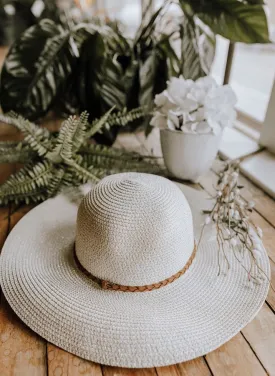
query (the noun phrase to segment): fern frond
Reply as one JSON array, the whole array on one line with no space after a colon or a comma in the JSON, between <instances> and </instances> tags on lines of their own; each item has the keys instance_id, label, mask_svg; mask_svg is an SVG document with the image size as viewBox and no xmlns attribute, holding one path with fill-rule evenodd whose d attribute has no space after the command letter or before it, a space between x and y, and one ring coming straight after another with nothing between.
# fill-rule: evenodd
<instances>
[{"instance_id":1,"label":"fern frond","mask_svg":"<svg viewBox=\"0 0 275 376\"><path fill-rule=\"evenodd\" d=\"M48 197L53 197L57 194L62 190L64 184L64 180L66 173L64 169L63 168L60 168L56 169L55 173L50 180L48 185L47 187L47 191Z\"/></svg>"},{"instance_id":2,"label":"fern frond","mask_svg":"<svg viewBox=\"0 0 275 376\"><path fill-rule=\"evenodd\" d=\"M114 105L108 112L107 112L99 119L94 120L94 121L90 126L90 130L89 128L86 134L86 138L90 138L96 134L98 132L100 132L103 127L106 126L107 121L111 113L115 107Z\"/></svg>"},{"instance_id":3,"label":"fern frond","mask_svg":"<svg viewBox=\"0 0 275 376\"><path fill-rule=\"evenodd\" d=\"M72 151L73 153L77 152L83 143L86 137L86 128L88 124L88 119L89 115L86 110L85 112L82 112L78 120L78 124L75 131L72 135L72 140L71 138L72 146Z\"/></svg>"},{"instance_id":4,"label":"fern frond","mask_svg":"<svg viewBox=\"0 0 275 376\"><path fill-rule=\"evenodd\" d=\"M132 152L127 151L123 149L110 148L105 146L100 145L90 144L80 149L81 154L83 158L83 161L87 167L88 166L92 165L95 167L119 169L120 168L129 171L132 169L138 170L138 167L145 169L148 167L148 171L161 171L160 158L152 156L143 156L138 153Z\"/></svg>"},{"instance_id":5,"label":"fern frond","mask_svg":"<svg viewBox=\"0 0 275 376\"><path fill-rule=\"evenodd\" d=\"M100 180L96 175L76 162L72 160L65 160L66 164L70 167L71 171L75 174L75 176L79 181L84 183L88 181L91 181L95 183L99 181Z\"/></svg>"},{"instance_id":6,"label":"fern frond","mask_svg":"<svg viewBox=\"0 0 275 376\"><path fill-rule=\"evenodd\" d=\"M32 160L35 156L36 155L29 147L29 146L20 142L0 142L0 163L27 163Z\"/></svg>"},{"instance_id":7,"label":"fern frond","mask_svg":"<svg viewBox=\"0 0 275 376\"><path fill-rule=\"evenodd\" d=\"M136 171L160 174L164 174L164 170L159 164L159 159L151 156L143 156L139 154L121 149L117 149L99 145L89 144L89 138L106 127L117 125L123 126L147 114L144 108L140 108L131 111L111 114L112 109L101 118L90 125L88 123L88 113L81 114L79 118L71 117L63 123L59 132L55 135L16 115L6 116L0 115L0 119L9 124L13 124L22 131L25 137L23 141L18 143L14 142L0 143L0 162L31 162L9 178L5 183L0 186L0 204L25 202L25 203L42 201L54 196L66 187L75 187L89 181L96 182L105 176L114 173L130 171Z\"/></svg>"},{"instance_id":8,"label":"fern frond","mask_svg":"<svg viewBox=\"0 0 275 376\"><path fill-rule=\"evenodd\" d=\"M127 110L122 111L111 115L108 119L108 126L111 127L116 125L119 126L125 126L134 121L138 119L142 118L146 116L150 116L150 114L147 109L146 107L139 107L134 109L127 112Z\"/></svg>"},{"instance_id":9,"label":"fern frond","mask_svg":"<svg viewBox=\"0 0 275 376\"><path fill-rule=\"evenodd\" d=\"M42 162L33 163L27 165L16 173L11 176L5 183L1 185L0 190L0 199L6 194L22 194L26 193L31 190L35 190L38 188L47 186L50 180L53 175L53 164L47 161Z\"/></svg>"},{"instance_id":10,"label":"fern frond","mask_svg":"<svg viewBox=\"0 0 275 376\"><path fill-rule=\"evenodd\" d=\"M120 149L97 144L88 144L80 148L80 152L82 156L92 156L116 158L140 158L142 157L139 153L133 152L128 151L124 149Z\"/></svg>"},{"instance_id":11,"label":"fern frond","mask_svg":"<svg viewBox=\"0 0 275 376\"><path fill-rule=\"evenodd\" d=\"M34 151L40 156L44 155L49 151L50 135L49 131L44 128L40 127L29 121L20 116L19 116L14 113L10 113L10 116L0 115L0 121L9 124L16 126L23 134L25 137L25 141L30 147Z\"/></svg>"},{"instance_id":12,"label":"fern frond","mask_svg":"<svg viewBox=\"0 0 275 376\"><path fill-rule=\"evenodd\" d=\"M55 163L60 163L64 159L71 159L74 153L76 153L84 141L86 134L86 127L88 120L88 116L87 112L83 112L78 119L76 116L71 116L66 120L63 123L61 127L57 138L55 142L55 146L53 150L46 155L46 158L50 160Z\"/></svg>"},{"instance_id":13,"label":"fern frond","mask_svg":"<svg viewBox=\"0 0 275 376\"><path fill-rule=\"evenodd\" d=\"M6 205L10 203L20 204L23 203L27 204L27 205L31 203L35 203L35 204L46 200L49 198L47 193L45 189L39 189L37 190L29 190L28 192L24 193L14 193L2 196L0 195L0 205Z\"/></svg>"}]
</instances>

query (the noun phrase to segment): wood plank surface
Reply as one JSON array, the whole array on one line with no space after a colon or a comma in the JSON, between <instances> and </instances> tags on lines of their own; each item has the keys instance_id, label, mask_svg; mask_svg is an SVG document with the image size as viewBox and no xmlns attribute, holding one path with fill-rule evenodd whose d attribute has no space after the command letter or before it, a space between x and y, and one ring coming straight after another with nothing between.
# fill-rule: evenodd
<instances>
[{"instance_id":1,"label":"wood plank surface","mask_svg":"<svg viewBox=\"0 0 275 376\"><path fill-rule=\"evenodd\" d=\"M241 185L245 186L242 190L242 196L245 200L250 201L254 201L255 205L255 210L261 215L275 228L275 210L271 210L271 208L274 208L275 203L273 198L272 198L262 190L251 182L250 180L243 175L240 175L239 180ZM216 160L212 167L213 172L218 172L222 165L222 161Z\"/></svg>"},{"instance_id":2,"label":"wood plank surface","mask_svg":"<svg viewBox=\"0 0 275 376\"><path fill-rule=\"evenodd\" d=\"M275 354L274 333L274 314L270 307L275 307L275 294L270 293L267 300L269 306L265 305L255 319L240 333L220 348L203 357L187 362L173 366L148 369L125 369L116 367L102 366L82 359L46 342L31 331L14 315L3 298L1 299L0 318L0 375L9 376L16 375L25 376L40 375L63 376L91 375L100 376L126 376L130 375L141 376L186 376L206 376L210 375L219 376L235 375L240 376L250 376L275 375L274 352ZM275 251L275 231L272 210L275 214L275 202L252 184L244 181L245 187L244 195L247 200L253 199L256 203L257 212L254 219L264 230L264 242L270 257L274 277L275 275L274 259ZM149 138L145 139L143 134L139 132L134 135L123 134L119 136L116 146L159 156L161 152L158 135L155 130ZM7 235L12 228L31 208L26 206L18 208L0 208L0 247ZM212 171L202 182L203 189L209 191L216 173ZM10 173L9 166L0 164L0 182L4 181Z\"/></svg>"},{"instance_id":3,"label":"wood plank surface","mask_svg":"<svg viewBox=\"0 0 275 376\"><path fill-rule=\"evenodd\" d=\"M170 366L164 367L157 367L156 369L158 376L211 376L211 372L207 364L207 363L203 357L200 357L193 360L178 364Z\"/></svg>"},{"instance_id":4,"label":"wood plank surface","mask_svg":"<svg viewBox=\"0 0 275 376\"><path fill-rule=\"evenodd\" d=\"M275 273L274 269L275 259L274 257L275 253L275 228L268 222L258 213L254 211L253 216L254 223L258 226L262 228L263 232L263 242L268 254L270 258L271 270L271 283L275 288ZM200 183L207 193L212 194L214 193L213 183L214 184L216 183L218 178L215 172L210 171L207 175L200 179ZM275 304L274 306L275 298L275 291L270 288L268 293L267 302L269 303L273 310L275 310ZM273 201L273 210L275 210L275 202ZM272 206L270 206L271 211L272 210Z\"/></svg>"},{"instance_id":5,"label":"wood plank surface","mask_svg":"<svg viewBox=\"0 0 275 376\"><path fill-rule=\"evenodd\" d=\"M264 313L260 312L256 318L250 324L243 333L245 339L249 338L251 342L243 340L241 334L233 338L226 344L205 357L214 375L232 374L237 375L242 374L241 368L247 369L244 374L250 375L262 374L266 374L265 369L267 369L270 375L275 375L274 357L269 355L275 353L275 344L273 331L270 329L275 327L274 321L275 316L268 306L265 306L265 327L262 328L262 336L269 341L264 347L264 341L258 341L255 332L259 325L258 321ZM275 229L264 217L259 214L265 207L258 204L258 212L253 212L253 219L256 225L263 229L264 237L263 237L265 246L270 257L272 275L271 280L275 287L274 253L275 255ZM219 163L214 163L214 171L210 171L207 175L201 179L200 183L202 188L210 194L215 193L214 186L218 178L217 173L222 165ZM242 197L248 201L256 199L260 195L258 187L250 195L248 186L241 176L242 183L245 187L245 195ZM274 310L275 292L271 289L269 289L268 300L270 305ZM273 209L275 214L275 204L274 200L270 198L262 192L260 197L265 197L269 204L269 210ZM235 358L235 352L243 355L240 369L239 364L230 360ZM146 139L143 144L147 150L152 149L157 149ZM220 351L225 347L228 358L221 358ZM251 362L259 365L256 369L250 366ZM156 142L157 138L151 139L151 143ZM260 364L258 359L262 360L264 367ZM268 335L264 329L271 332ZM258 346L260 342L263 347ZM230 362L230 367L228 367L228 362ZM258 351L255 351L256 347Z\"/></svg>"},{"instance_id":6,"label":"wood plank surface","mask_svg":"<svg viewBox=\"0 0 275 376\"><path fill-rule=\"evenodd\" d=\"M241 334L237 334L234 338L222 346L218 349L206 355L206 359L208 363L210 368L215 376L230 376L234 375L243 376L263 376L267 374L255 355Z\"/></svg>"},{"instance_id":7,"label":"wood plank surface","mask_svg":"<svg viewBox=\"0 0 275 376\"><path fill-rule=\"evenodd\" d=\"M51 376L87 376L91 375L96 376L102 376L102 371L100 365L80 358L61 349L49 343L48 342L47 349L48 375Z\"/></svg>"},{"instance_id":8,"label":"wood plank surface","mask_svg":"<svg viewBox=\"0 0 275 376\"><path fill-rule=\"evenodd\" d=\"M117 367L103 366L102 367L103 376L156 376L156 372L155 368L134 369L133 369Z\"/></svg>"},{"instance_id":9,"label":"wood plank surface","mask_svg":"<svg viewBox=\"0 0 275 376\"><path fill-rule=\"evenodd\" d=\"M256 317L256 318L243 329L242 332L247 341L250 345L254 351L269 375L275 375L275 315L266 304L265 304Z\"/></svg>"},{"instance_id":10,"label":"wood plank surface","mask_svg":"<svg viewBox=\"0 0 275 376\"><path fill-rule=\"evenodd\" d=\"M19 376L23 375L38 376L43 376L47 375L46 356L46 341L40 337L24 325L17 317L10 308L1 291L0 320L0 376ZM4 212L2 218L0 216L0 244L4 241L11 229L17 222L30 208L26 208L22 213L18 212L10 216L10 210L3 208ZM7 224L7 229L5 226L5 231L1 231L3 223Z\"/></svg>"},{"instance_id":11,"label":"wood plank surface","mask_svg":"<svg viewBox=\"0 0 275 376\"><path fill-rule=\"evenodd\" d=\"M15 315L3 297L1 297L0 318L0 376L43 376L47 375L46 358L46 342L40 337L25 326Z\"/></svg>"}]
</instances>

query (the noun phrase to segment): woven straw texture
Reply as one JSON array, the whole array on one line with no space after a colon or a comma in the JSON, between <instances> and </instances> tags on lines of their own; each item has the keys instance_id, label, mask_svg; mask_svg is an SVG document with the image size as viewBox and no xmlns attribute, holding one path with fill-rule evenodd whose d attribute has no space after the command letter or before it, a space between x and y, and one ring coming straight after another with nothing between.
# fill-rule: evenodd
<instances>
[{"instance_id":1,"label":"woven straw texture","mask_svg":"<svg viewBox=\"0 0 275 376\"><path fill-rule=\"evenodd\" d=\"M78 212L76 240L76 252L78 259L84 268L96 277L123 285L148 285L168 278L176 273L184 266L191 255L194 247L194 240L192 214L187 201L179 188L168 180L160 177L148 174L126 173L111 176L104 179L83 199Z\"/></svg>"},{"instance_id":2,"label":"woven straw texture","mask_svg":"<svg viewBox=\"0 0 275 376\"><path fill-rule=\"evenodd\" d=\"M84 358L104 364L126 367L147 367L168 365L192 359L210 352L230 339L256 315L264 302L268 289L268 281L251 288L247 287L247 276L235 258L230 256L231 268L227 275L217 276L217 244L209 239L213 234L206 232L192 264L183 276L167 286L150 292L130 293L103 290L94 282L80 271L76 265L73 256L76 229L77 207L64 196L59 196L40 205L24 217L13 229L3 248L0 265L0 278L3 291L12 308L25 323L44 338L62 348ZM129 284L157 282L156 278L165 278L183 267L193 249L192 220L185 197L190 205L193 217L195 239L199 236L203 219L199 210L210 206L203 193L178 184L182 192L172 183L160 178L135 174L120 175L113 178L107 178L101 189L95 188L102 196L99 202L89 194L82 204L87 210L79 211L80 218L95 210L100 219L104 217L106 224L101 227L97 222L86 230L84 223L77 225L77 252L82 263L98 276ZM138 188L148 192L140 194L146 204L140 203L139 218L128 208L132 205L137 208ZM264 251L262 259L262 268L269 275L269 258ZM172 208L174 212L173 225L168 221ZM179 218L185 222L185 227L177 227ZM151 265L152 258L150 252L155 253L156 264ZM118 224L125 215L129 224ZM121 206L117 205L115 197L120 197ZM98 258L93 265L91 253ZM122 262L118 262L114 255L115 251ZM161 210L161 204L156 197L160 198L165 209ZM101 239L102 230L108 241ZM174 252L180 261L176 264ZM91 241L89 254L87 241ZM113 229L111 235L105 228ZM144 270L140 265L140 259L144 264ZM115 221L114 210L119 218ZM174 241L169 232L175 235ZM151 219L151 223L143 224ZM159 250L153 244L158 244Z\"/></svg>"}]
</instances>

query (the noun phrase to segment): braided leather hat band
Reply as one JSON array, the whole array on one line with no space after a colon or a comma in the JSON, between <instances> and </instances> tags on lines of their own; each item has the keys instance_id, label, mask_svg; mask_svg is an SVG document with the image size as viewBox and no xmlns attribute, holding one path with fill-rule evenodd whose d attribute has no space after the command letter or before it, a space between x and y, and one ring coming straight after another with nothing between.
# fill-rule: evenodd
<instances>
[{"instance_id":1,"label":"braided leather hat band","mask_svg":"<svg viewBox=\"0 0 275 376\"><path fill-rule=\"evenodd\" d=\"M118 284L105 280L96 277L84 268L77 257L75 246L74 249L74 257L77 267L87 276L99 285L102 289L107 290L111 290L125 292L143 292L155 290L165 286L173 282L182 276L188 269L192 263L196 255L197 247L195 243L193 251L190 257L184 267L175 274L168 278L159 282L148 285L138 286L127 286Z\"/></svg>"}]
</instances>

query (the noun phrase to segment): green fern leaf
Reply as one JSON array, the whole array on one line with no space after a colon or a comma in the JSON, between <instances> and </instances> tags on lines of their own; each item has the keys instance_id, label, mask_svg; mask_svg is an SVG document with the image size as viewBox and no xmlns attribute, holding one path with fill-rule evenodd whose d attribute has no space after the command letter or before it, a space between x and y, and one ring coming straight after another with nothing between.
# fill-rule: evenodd
<instances>
[{"instance_id":1,"label":"green fern leaf","mask_svg":"<svg viewBox=\"0 0 275 376\"><path fill-rule=\"evenodd\" d=\"M49 150L50 144L50 135L49 131L44 128L40 127L29 121L20 116L19 116L14 113L10 113L9 116L0 115L0 121L9 124L16 126L23 134L25 137L25 141L33 151L37 152L38 155L41 156L45 155Z\"/></svg>"},{"instance_id":2,"label":"green fern leaf","mask_svg":"<svg viewBox=\"0 0 275 376\"><path fill-rule=\"evenodd\" d=\"M71 159L78 150L83 143L85 139L86 133L86 128L88 121L88 116L87 112L83 112L78 119L75 115L70 117L65 121L64 121L59 132L59 134L56 140L56 145L53 150L46 155L46 158L56 163L60 162L64 159Z\"/></svg>"},{"instance_id":3,"label":"green fern leaf","mask_svg":"<svg viewBox=\"0 0 275 376\"><path fill-rule=\"evenodd\" d=\"M28 145L24 144L20 142L0 142L0 163L26 163L30 162L35 156L37 154L33 152Z\"/></svg>"},{"instance_id":4,"label":"green fern leaf","mask_svg":"<svg viewBox=\"0 0 275 376\"><path fill-rule=\"evenodd\" d=\"M86 134L86 138L90 138L96 134L96 133L101 131L104 126L106 126L107 121L111 113L115 107L114 105L110 110L103 115L100 119L96 120L92 123L90 128L87 132Z\"/></svg>"},{"instance_id":5,"label":"green fern leaf","mask_svg":"<svg viewBox=\"0 0 275 376\"><path fill-rule=\"evenodd\" d=\"M46 187L53 175L53 165L47 161L43 161L45 162L40 162L29 164L10 177L5 183L1 185L0 190L0 199L7 194L23 194L29 192L27 191L36 190L41 187Z\"/></svg>"},{"instance_id":6,"label":"green fern leaf","mask_svg":"<svg viewBox=\"0 0 275 376\"><path fill-rule=\"evenodd\" d=\"M83 167L79 164L72 160L65 160L66 164L70 167L71 171L75 174L76 178L81 182L86 183L84 182L90 181L95 183L99 181L100 179L95 174L91 172L87 169Z\"/></svg>"}]
</instances>

